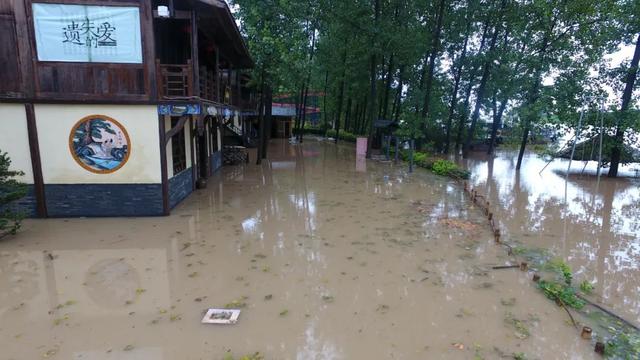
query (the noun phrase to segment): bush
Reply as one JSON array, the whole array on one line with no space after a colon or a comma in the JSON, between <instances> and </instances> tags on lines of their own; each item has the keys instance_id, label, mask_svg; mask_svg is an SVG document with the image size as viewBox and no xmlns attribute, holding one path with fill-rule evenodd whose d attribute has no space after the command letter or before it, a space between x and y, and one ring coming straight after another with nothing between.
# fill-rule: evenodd
<instances>
[{"instance_id":1,"label":"bush","mask_svg":"<svg viewBox=\"0 0 640 360\"><path fill-rule=\"evenodd\" d=\"M442 159L438 159L433 163L432 167L432 171L437 174L444 176L448 176L456 178L468 179L470 175L470 172L461 168L456 164L450 161Z\"/></svg>"},{"instance_id":2,"label":"bush","mask_svg":"<svg viewBox=\"0 0 640 360\"><path fill-rule=\"evenodd\" d=\"M25 215L11 207L12 203L24 197L27 193L27 186L15 180L16 175L17 177L25 174L19 171L13 171L9 169L11 161L7 153L0 152L0 239L10 234L16 234L21 225L21 221Z\"/></svg>"}]
</instances>

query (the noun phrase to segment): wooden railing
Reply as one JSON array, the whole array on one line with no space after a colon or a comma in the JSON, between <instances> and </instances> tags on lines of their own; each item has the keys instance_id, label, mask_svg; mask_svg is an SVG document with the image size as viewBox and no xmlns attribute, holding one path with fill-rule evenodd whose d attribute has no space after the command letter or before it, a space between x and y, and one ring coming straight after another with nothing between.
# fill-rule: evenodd
<instances>
[{"instance_id":1,"label":"wooden railing","mask_svg":"<svg viewBox=\"0 0 640 360\"><path fill-rule=\"evenodd\" d=\"M216 76L215 71L211 69L201 65L199 74L200 88L200 97L207 100L218 101L218 92L216 80Z\"/></svg>"},{"instance_id":2,"label":"wooden railing","mask_svg":"<svg viewBox=\"0 0 640 360\"><path fill-rule=\"evenodd\" d=\"M257 102L253 99L243 99L240 91L235 86L231 86L223 83L218 86L216 73L213 69L203 66L199 67L199 85L200 91L198 95L194 90L193 68L190 60L185 64L161 64L158 60L156 63L157 71L159 96L165 98L198 96L203 99L222 103L239 107L245 109L253 109L257 108Z\"/></svg>"},{"instance_id":3,"label":"wooden railing","mask_svg":"<svg viewBox=\"0 0 640 360\"><path fill-rule=\"evenodd\" d=\"M159 91L159 96L164 97L182 97L193 96L193 75L191 62L187 60L187 64L161 64L157 62L158 85Z\"/></svg>"}]
</instances>

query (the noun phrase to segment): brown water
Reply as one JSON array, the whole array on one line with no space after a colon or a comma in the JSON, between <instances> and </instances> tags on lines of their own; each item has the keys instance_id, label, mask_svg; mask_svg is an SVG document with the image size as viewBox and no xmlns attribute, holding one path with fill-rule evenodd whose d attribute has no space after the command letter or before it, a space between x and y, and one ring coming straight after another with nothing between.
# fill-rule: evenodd
<instances>
[{"instance_id":1,"label":"brown water","mask_svg":"<svg viewBox=\"0 0 640 360\"><path fill-rule=\"evenodd\" d=\"M567 262L573 270L576 283L586 280L595 285L595 299L628 320L640 325L640 178L610 179L603 175L599 181L594 175L596 168L596 162L585 163L574 161L567 178L568 160L556 159L541 173L547 162L532 152L525 156L520 174L515 171L517 152L499 152L494 158L475 154L475 158L468 161L467 166L472 172L472 183L489 196L507 239L518 242L526 247L543 248ZM625 167L625 175L633 175L632 165Z\"/></svg>"},{"instance_id":2,"label":"brown water","mask_svg":"<svg viewBox=\"0 0 640 360\"><path fill-rule=\"evenodd\" d=\"M165 218L28 220L19 236L0 242L0 355L1 359L222 359L226 354L243 355L258 351L271 359L496 359L522 352L530 359L594 359L591 343L579 338L562 309L552 304L532 286L529 274L514 270L486 270L492 265L508 263L504 250L496 246L481 212L471 206L456 183L420 170L408 176L405 167L355 159L353 147L310 141L299 147L273 141L269 161L260 166L228 167ZM229 305L244 306L237 325L201 325L204 309ZM571 250L574 245L564 237L554 238ZM521 220L528 228L531 216ZM521 207L523 200L511 201Z\"/></svg>"}]
</instances>

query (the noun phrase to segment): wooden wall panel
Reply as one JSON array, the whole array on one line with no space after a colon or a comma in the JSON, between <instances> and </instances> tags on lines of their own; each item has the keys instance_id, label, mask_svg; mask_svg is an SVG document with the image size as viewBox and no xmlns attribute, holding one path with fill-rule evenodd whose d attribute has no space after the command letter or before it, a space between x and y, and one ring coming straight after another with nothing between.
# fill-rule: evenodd
<instances>
[{"instance_id":1,"label":"wooden wall panel","mask_svg":"<svg viewBox=\"0 0 640 360\"><path fill-rule=\"evenodd\" d=\"M69 101L88 102L97 100L101 101L130 103L154 101L157 97L155 70L155 58L152 10L149 0L0 0L0 65L0 99L14 98L38 101ZM33 20L31 14L31 6L33 2L49 2L74 4L117 5L140 6L140 13L143 60L143 64L89 63L55 62L41 62L37 60L35 40L33 34Z\"/></svg>"},{"instance_id":2,"label":"wooden wall panel","mask_svg":"<svg viewBox=\"0 0 640 360\"><path fill-rule=\"evenodd\" d=\"M8 96L18 96L21 88L20 80L19 55L13 15L0 15L0 65L0 94L5 94Z\"/></svg>"}]
</instances>

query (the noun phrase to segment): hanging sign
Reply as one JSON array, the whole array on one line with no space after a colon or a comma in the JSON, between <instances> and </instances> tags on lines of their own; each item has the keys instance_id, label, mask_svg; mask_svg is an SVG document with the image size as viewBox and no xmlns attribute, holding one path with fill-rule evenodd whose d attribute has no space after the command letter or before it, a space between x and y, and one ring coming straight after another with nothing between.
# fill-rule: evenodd
<instances>
[{"instance_id":1,"label":"hanging sign","mask_svg":"<svg viewBox=\"0 0 640 360\"><path fill-rule=\"evenodd\" d=\"M38 61L88 62L119 63L142 63L142 55L139 7L105 6L73 5L64 4L32 3Z\"/></svg>"}]
</instances>

